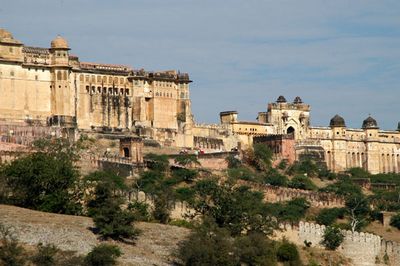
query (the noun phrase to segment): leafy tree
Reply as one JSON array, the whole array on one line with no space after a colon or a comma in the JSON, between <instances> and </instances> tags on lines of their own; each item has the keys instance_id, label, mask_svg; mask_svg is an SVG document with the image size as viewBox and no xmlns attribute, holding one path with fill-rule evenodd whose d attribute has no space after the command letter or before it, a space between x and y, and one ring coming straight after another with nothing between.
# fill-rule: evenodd
<instances>
[{"instance_id":1,"label":"leafy tree","mask_svg":"<svg viewBox=\"0 0 400 266\"><path fill-rule=\"evenodd\" d=\"M319 170L320 170L316 163L313 161L309 159L305 159L297 162L292 165L287 171L289 175L303 175L305 174L310 177L314 177L318 176Z\"/></svg>"},{"instance_id":2,"label":"leafy tree","mask_svg":"<svg viewBox=\"0 0 400 266\"><path fill-rule=\"evenodd\" d=\"M243 231L252 232L258 232L266 234L270 234L273 227L273 224L266 210L266 206L263 200L263 194L255 191L251 191L250 188L243 186L236 186L226 183L219 185L216 180L212 179L198 181L194 187L195 193L195 199L191 205L198 214L208 216L213 218L218 226L228 229L232 235L240 235Z\"/></svg>"},{"instance_id":3,"label":"leafy tree","mask_svg":"<svg viewBox=\"0 0 400 266\"><path fill-rule=\"evenodd\" d=\"M147 193L152 194L156 193L159 185L165 178L164 174L158 171L151 170L149 171L143 172L140 174L140 178L137 180L136 185L137 188Z\"/></svg>"},{"instance_id":4,"label":"leafy tree","mask_svg":"<svg viewBox=\"0 0 400 266\"><path fill-rule=\"evenodd\" d=\"M333 224L337 218L343 218L344 214L345 214L346 210L342 208L328 208L326 209L322 209L319 213L316 218L316 222L319 224L324 224L322 225L328 226Z\"/></svg>"},{"instance_id":5,"label":"leafy tree","mask_svg":"<svg viewBox=\"0 0 400 266\"><path fill-rule=\"evenodd\" d=\"M355 168L351 168L346 171L352 178L368 178L370 175L368 171L362 168L358 167L353 167Z\"/></svg>"},{"instance_id":6,"label":"leafy tree","mask_svg":"<svg viewBox=\"0 0 400 266\"><path fill-rule=\"evenodd\" d=\"M179 243L178 248L177 256L179 260L177 264L182 265L194 266L211 265L227 265L225 266L234 265L238 265L238 260L234 253L233 244L233 240L230 236L229 232L225 229L218 227L212 220L206 219L204 223L194 230L187 239Z\"/></svg>"},{"instance_id":7,"label":"leafy tree","mask_svg":"<svg viewBox=\"0 0 400 266\"><path fill-rule=\"evenodd\" d=\"M251 233L248 235L241 236L235 239L235 244L236 252L239 258L240 263L246 265L253 266L251 265L264 266L273 266L277 264L276 257L276 252L274 243L266 238L265 235L258 233Z\"/></svg>"},{"instance_id":8,"label":"leafy tree","mask_svg":"<svg viewBox=\"0 0 400 266\"><path fill-rule=\"evenodd\" d=\"M309 202L303 198L295 198L293 200L281 203L271 203L267 204L266 212L275 217L279 220L282 221L297 222L305 216L306 212L310 206Z\"/></svg>"},{"instance_id":9,"label":"leafy tree","mask_svg":"<svg viewBox=\"0 0 400 266\"><path fill-rule=\"evenodd\" d=\"M103 178L98 178L96 184L94 196L88 203L88 214L92 217L97 229L99 230L99 233L104 239L111 238L118 240L131 239L135 239L139 232L134 228L133 223L135 220L134 214L128 210L122 210L121 207L123 200L119 194L114 193L116 188L119 183L119 178L110 174L110 176Z\"/></svg>"},{"instance_id":10,"label":"leafy tree","mask_svg":"<svg viewBox=\"0 0 400 266\"><path fill-rule=\"evenodd\" d=\"M113 193L114 194L127 190L127 187L125 183L125 178L116 174L115 172L109 171L104 171L100 170L102 171L96 171L91 173L85 177L85 180L88 181L95 183L99 183L99 182L107 184Z\"/></svg>"},{"instance_id":11,"label":"leafy tree","mask_svg":"<svg viewBox=\"0 0 400 266\"><path fill-rule=\"evenodd\" d=\"M145 202L133 201L134 202L130 202L128 206L128 210L131 211L134 216L136 220L141 221L150 221L151 219L151 215L149 211L150 206L146 203Z\"/></svg>"},{"instance_id":12,"label":"leafy tree","mask_svg":"<svg viewBox=\"0 0 400 266\"><path fill-rule=\"evenodd\" d=\"M85 261L86 265L91 266L109 266L116 265L117 263L117 258L121 256L123 254L122 253L118 247L114 245L105 244L101 244L93 248L91 252L89 252L85 259Z\"/></svg>"},{"instance_id":13,"label":"leafy tree","mask_svg":"<svg viewBox=\"0 0 400 266\"><path fill-rule=\"evenodd\" d=\"M158 221L161 223L166 224L169 222L170 218L170 208L169 204L170 198L170 192L166 192L168 193L158 193L154 198L154 204L153 217Z\"/></svg>"},{"instance_id":14,"label":"leafy tree","mask_svg":"<svg viewBox=\"0 0 400 266\"><path fill-rule=\"evenodd\" d=\"M352 182L350 178L346 177L341 179L335 183L327 186L327 187L321 189L318 191L325 192L331 192L338 195L344 196L357 195L361 195L362 193L361 188L357 185Z\"/></svg>"},{"instance_id":15,"label":"leafy tree","mask_svg":"<svg viewBox=\"0 0 400 266\"><path fill-rule=\"evenodd\" d=\"M244 159L246 163L254 167L258 170L265 171L269 169L271 167L272 163L273 154L272 151L264 144L258 143L253 145L253 149L249 149L244 152Z\"/></svg>"},{"instance_id":16,"label":"leafy tree","mask_svg":"<svg viewBox=\"0 0 400 266\"><path fill-rule=\"evenodd\" d=\"M145 159L146 159L148 163L148 167L152 170L154 170L160 172L164 172L168 169L169 165L168 156L166 155L159 155L151 153L146 155L145 154Z\"/></svg>"},{"instance_id":17,"label":"leafy tree","mask_svg":"<svg viewBox=\"0 0 400 266\"><path fill-rule=\"evenodd\" d=\"M293 188L309 190L316 190L317 188L317 187L311 180L311 179L306 176L302 175L297 175L299 176L295 176L288 184L289 187Z\"/></svg>"},{"instance_id":18,"label":"leafy tree","mask_svg":"<svg viewBox=\"0 0 400 266\"><path fill-rule=\"evenodd\" d=\"M176 189L175 190L175 198L181 201L192 202L194 198L195 192L192 188L186 187L181 187Z\"/></svg>"},{"instance_id":19,"label":"leafy tree","mask_svg":"<svg viewBox=\"0 0 400 266\"><path fill-rule=\"evenodd\" d=\"M298 266L302 265L298 251L296 245L287 241L283 241L283 243L278 247L277 251L277 255L278 261L283 262L287 265L294 266Z\"/></svg>"},{"instance_id":20,"label":"leafy tree","mask_svg":"<svg viewBox=\"0 0 400 266\"><path fill-rule=\"evenodd\" d=\"M197 156L193 154L181 154L177 156L174 161L179 165L186 167L187 166L191 166L200 165L200 163L197 159Z\"/></svg>"},{"instance_id":21,"label":"leafy tree","mask_svg":"<svg viewBox=\"0 0 400 266\"><path fill-rule=\"evenodd\" d=\"M79 173L74 163L78 156L74 146L66 141L59 139L53 140L43 140L35 142L36 152L20 158L2 167L0 174L5 177L7 185L12 192L10 198L13 203L20 206L50 212L72 214L81 214L80 195L82 194L78 188L79 179Z\"/></svg>"},{"instance_id":22,"label":"leafy tree","mask_svg":"<svg viewBox=\"0 0 400 266\"><path fill-rule=\"evenodd\" d=\"M257 181L257 177L256 173L255 173L248 168L244 167L239 167L237 168L232 168L228 169L228 177L234 181L238 179L249 181Z\"/></svg>"},{"instance_id":23,"label":"leafy tree","mask_svg":"<svg viewBox=\"0 0 400 266\"><path fill-rule=\"evenodd\" d=\"M345 203L346 209L350 219L350 224L352 232L354 232L358 229L365 223L368 215L370 211L369 204L369 203L366 197L365 197L361 194L353 194L355 195L350 195L346 197Z\"/></svg>"},{"instance_id":24,"label":"leafy tree","mask_svg":"<svg viewBox=\"0 0 400 266\"><path fill-rule=\"evenodd\" d=\"M284 175L281 174L275 170L270 170L266 175L264 179L264 181L267 185L268 184L275 186L287 186L288 180L288 178Z\"/></svg>"},{"instance_id":25,"label":"leafy tree","mask_svg":"<svg viewBox=\"0 0 400 266\"><path fill-rule=\"evenodd\" d=\"M198 171L195 170L182 168L183 169L177 169L173 171L172 176L176 179L178 183L184 181L188 183L192 182L197 176L198 175Z\"/></svg>"},{"instance_id":26,"label":"leafy tree","mask_svg":"<svg viewBox=\"0 0 400 266\"><path fill-rule=\"evenodd\" d=\"M390 224L390 225L395 227L400 230L400 213L397 214L391 217Z\"/></svg>"},{"instance_id":27,"label":"leafy tree","mask_svg":"<svg viewBox=\"0 0 400 266\"><path fill-rule=\"evenodd\" d=\"M22 246L19 245L14 235L11 233L10 228L0 224L0 260L4 265L11 266L20 266L25 265L26 260L24 255L25 251Z\"/></svg>"},{"instance_id":28,"label":"leafy tree","mask_svg":"<svg viewBox=\"0 0 400 266\"><path fill-rule=\"evenodd\" d=\"M336 227L326 227L326 228L323 235L323 239L321 242L321 244L330 250L336 250L336 248L340 246L344 239L344 236L340 229Z\"/></svg>"}]
</instances>

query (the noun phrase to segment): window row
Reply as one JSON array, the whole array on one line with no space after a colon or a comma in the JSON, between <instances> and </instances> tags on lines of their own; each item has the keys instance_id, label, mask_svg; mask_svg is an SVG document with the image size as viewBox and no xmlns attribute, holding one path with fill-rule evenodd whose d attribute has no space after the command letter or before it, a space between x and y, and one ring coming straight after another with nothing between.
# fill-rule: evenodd
<instances>
[{"instance_id":1,"label":"window row","mask_svg":"<svg viewBox=\"0 0 400 266\"><path fill-rule=\"evenodd\" d=\"M99 87L91 86L93 87L86 86L86 93L90 94L91 95L96 94L100 94L119 95L124 95L128 96L130 95L130 91L129 89L121 88L113 88Z\"/></svg>"},{"instance_id":2,"label":"window row","mask_svg":"<svg viewBox=\"0 0 400 266\"><path fill-rule=\"evenodd\" d=\"M80 77L79 76L81 82L83 82L90 83L88 82L97 83L95 82L99 83L104 82L102 83L107 83L107 82L111 84L111 83L118 84L125 84L126 80L125 78L121 77L104 76L98 75L85 75L81 74Z\"/></svg>"}]
</instances>

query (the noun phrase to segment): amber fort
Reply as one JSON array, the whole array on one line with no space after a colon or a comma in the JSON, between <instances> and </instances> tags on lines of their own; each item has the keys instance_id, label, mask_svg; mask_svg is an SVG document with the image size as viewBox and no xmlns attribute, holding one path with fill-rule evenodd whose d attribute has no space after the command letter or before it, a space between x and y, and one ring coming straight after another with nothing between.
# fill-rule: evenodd
<instances>
[{"instance_id":1,"label":"amber fort","mask_svg":"<svg viewBox=\"0 0 400 266\"><path fill-rule=\"evenodd\" d=\"M344 118L336 114L323 128L310 125L311 107L298 96L292 102L280 95L275 102L267 104L266 109L259 112L256 121L238 121L238 111L221 111L219 124L197 124L191 111L190 88L191 81L188 73L173 70L157 71L149 71L142 69L135 69L130 66L81 62L78 56L72 54L70 44L61 36L54 37L47 48L29 46L18 40L8 30L0 29L0 141L27 145L30 140L48 135L76 138L81 134L90 134L97 137L112 136L119 138L133 137L156 142L162 146L203 149L207 152L220 152L235 149L244 149L254 143L264 143L272 149L277 159L292 162L308 154L325 163L329 169L338 172L354 167L361 167L372 173L400 172L400 124L391 131L381 130L377 121L371 115L360 122L360 128L348 128Z\"/></svg>"}]
</instances>

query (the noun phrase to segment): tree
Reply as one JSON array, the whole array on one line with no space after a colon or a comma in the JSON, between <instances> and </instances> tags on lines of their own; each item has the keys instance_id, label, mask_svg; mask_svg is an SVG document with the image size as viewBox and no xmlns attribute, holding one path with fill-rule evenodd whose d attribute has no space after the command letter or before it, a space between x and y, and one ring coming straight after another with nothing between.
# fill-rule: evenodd
<instances>
[{"instance_id":1,"label":"tree","mask_svg":"<svg viewBox=\"0 0 400 266\"><path fill-rule=\"evenodd\" d=\"M146 155L145 156L146 161L147 159L148 165L147 165L150 169L161 172L164 172L168 169L169 165L168 156L166 155L159 155L151 153Z\"/></svg>"},{"instance_id":2,"label":"tree","mask_svg":"<svg viewBox=\"0 0 400 266\"><path fill-rule=\"evenodd\" d=\"M75 146L65 140L55 139L53 140L42 140L35 142L36 152L20 158L2 167L1 174L6 180L6 184L12 192L10 198L11 202L19 206L50 212L70 214L80 214L82 209L80 203L81 192L78 187L79 181L79 173L74 163L78 156Z\"/></svg>"},{"instance_id":3,"label":"tree","mask_svg":"<svg viewBox=\"0 0 400 266\"><path fill-rule=\"evenodd\" d=\"M317 186L312 182L310 178L304 175L297 175L288 183L288 187L300 189L309 190L316 190L317 188Z\"/></svg>"},{"instance_id":4,"label":"tree","mask_svg":"<svg viewBox=\"0 0 400 266\"><path fill-rule=\"evenodd\" d=\"M391 217L390 224L390 225L395 227L400 230L400 213L397 214Z\"/></svg>"},{"instance_id":5,"label":"tree","mask_svg":"<svg viewBox=\"0 0 400 266\"><path fill-rule=\"evenodd\" d=\"M275 217L280 221L297 222L305 216L307 210L310 206L310 203L306 199L302 198L296 198L287 202L273 203L268 203L266 206L266 212Z\"/></svg>"},{"instance_id":6,"label":"tree","mask_svg":"<svg viewBox=\"0 0 400 266\"><path fill-rule=\"evenodd\" d=\"M236 238L234 243L237 255L242 265L272 266L276 265L276 252L274 243L266 238L265 235L258 233L252 233Z\"/></svg>"},{"instance_id":7,"label":"tree","mask_svg":"<svg viewBox=\"0 0 400 266\"><path fill-rule=\"evenodd\" d=\"M110 238L117 240L123 240L128 239L132 240L135 239L139 232L134 228L133 223L136 220L134 215L130 210L121 210L121 205L124 201L122 197L117 193L115 193L115 188L119 186L123 187L118 177L108 174L102 179L100 173L91 176L95 176L96 184L93 198L88 203L88 214L92 217L97 229L99 230L99 234L105 239Z\"/></svg>"},{"instance_id":8,"label":"tree","mask_svg":"<svg viewBox=\"0 0 400 266\"><path fill-rule=\"evenodd\" d=\"M114 245L105 244L101 244L93 248L91 252L89 252L85 259L85 261L86 265L93 266L109 266L116 265L117 263L117 258L121 256L122 254L121 250L116 246Z\"/></svg>"},{"instance_id":9,"label":"tree","mask_svg":"<svg viewBox=\"0 0 400 266\"><path fill-rule=\"evenodd\" d=\"M231 154L232 155L227 156L226 160L228 164L228 168L230 169L235 168L237 168L241 166L241 162L238 157L239 156L235 156Z\"/></svg>"},{"instance_id":10,"label":"tree","mask_svg":"<svg viewBox=\"0 0 400 266\"><path fill-rule=\"evenodd\" d=\"M325 209L322 209L319 213L316 218L316 222L319 224L324 224L322 225L328 226L333 224L337 218L343 217L346 211L344 208L329 208Z\"/></svg>"},{"instance_id":11,"label":"tree","mask_svg":"<svg viewBox=\"0 0 400 266\"><path fill-rule=\"evenodd\" d=\"M277 255L278 261L285 263L285 265L295 266L302 265L298 251L296 245L285 240L278 248L277 251Z\"/></svg>"},{"instance_id":12,"label":"tree","mask_svg":"<svg viewBox=\"0 0 400 266\"><path fill-rule=\"evenodd\" d=\"M344 239L344 236L340 229L336 227L332 227L328 226L325 230L323 236L323 240L322 238L321 244L330 250L336 250L336 248L340 246Z\"/></svg>"},{"instance_id":13,"label":"tree","mask_svg":"<svg viewBox=\"0 0 400 266\"><path fill-rule=\"evenodd\" d=\"M174 161L179 165L184 167L191 166L200 165L200 163L197 159L197 156L193 154L181 154L177 156Z\"/></svg>"},{"instance_id":14,"label":"tree","mask_svg":"<svg viewBox=\"0 0 400 266\"><path fill-rule=\"evenodd\" d=\"M273 169L268 172L265 177L264 180L265 183L268 184L275 186L287 186L288 180L288 178L284 175L281 174L277 171Z\"/></svg>"},{"instance_id":15,"label":"tree","mask_svg":"<svg viewBox=\"0 0 400 266\"><path fill-rule=\"evenodd\" d=\"M271 167L273 154L272 152L265 144L257 143L258 144L254 144L252 149L249 149L244 152L244 159L246 163L254 167L258 170L265 171L267 170Z\"/></svg>"},{"instance_id":16,"label":"tree","mask_svg":"<svg viewBox=\"0 0 400 266\"><path fill-rule=\"evenodd\" d=\"M355 195L350 195L346 197L345 203L346 209L350 219L350 223L351 229L353 233L362 225L366 222L367 215L369 214L370 210L368 201L366 197L365 197L361 194L353 194Z\"/></svg>"},{"instance_id":17,"label":"tree","mask_svg":"<svg viewBox=\"0 0 400 266\"><path fill-rule=\"evenodd\" d=\"M197 227L188 237L188 238L182 241L178 245L178 249L177 256L179 260L177 264L181 265L195 266L206 265L238 265L238 260L234 253L233 240L230 236L229 232L226 229L220 228L210 219L206 218L203 224Z\"/></svg>"},{"instance_id":18,"label":"tree","mask_svg":"<svg viewBox=\"0 0 400 266\"><path fill-rule=\"evenodd\" d=\"M232 235L239 235L245 232L259 232L267 235L271 233L274 225L271 220L269 215L266 211L266 206L263 200L263 193L250 190L250 188L245 186L236 186L233 184L226 183L219 185L216 180L212 179L198 181L193 189L195 190L195 199L190 205L194 208L197 214L212 217L218 226L228 229Z\"/></svg>"}]
</instances>

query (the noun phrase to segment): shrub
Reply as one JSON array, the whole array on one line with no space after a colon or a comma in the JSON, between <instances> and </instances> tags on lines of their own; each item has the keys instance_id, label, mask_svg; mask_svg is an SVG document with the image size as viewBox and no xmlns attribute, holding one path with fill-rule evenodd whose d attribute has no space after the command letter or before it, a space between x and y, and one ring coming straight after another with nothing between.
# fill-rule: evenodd
<instances>
[{"instance_id":1,"label":"shrub","mask_svg":"<svg viewBox=\"0 0 400 266\"><path fill-rule=\"evenodd\" d=\"M89 252L85 259L85 263L90 266L109 266L116 265L117 261L115 260L122 255L122 253L118 247L114 245L105 244L101 244L93 248L91 252Z\"/></svg>"},{"instance_id":2,"label":"shrub","mask_svg":"<svg viewBox=\"0 0 400 266\"><path fill-rule=\"evenodd\" d=\"M236 156L230 155L226 158L226 160L228 164L228 168L237 168L241 166L241 162Z\"/></svg>"},{"instance_id":3,"label":"shrub","mask_svg":"<svg viewBox=\"0 0 400 266\"><path fill-rule=\"evenodd\" d=\"M254 181L255 177L256 174L254 173L249 169L245 167L242 167L238 168L228 169L228 176L232 179L234 180L239 179L249 181Z\"/></svg>"},{"instance_id":4,"label":"shrub","mask_svg":"<svg viewBox=\"0 0 400 266\"><path fill-rule=\"evenodd\" d=\"M166 224L169 222L170 218L170 211L169 200L168 195L167 195L163 193L159 193L154 199L154 206L153 215L154 219L155 219L161 223Z\"/></svg>"},{"instance_id":5,"label":"shrub","mask_svg":"<svg viewBox=\"0 0 400 266\"><path fill-rule=\"evenodd\" d=\"M198 171L190 169L186 169L185 168L181 169L177 169L173 171L173 176L177 181L177 183L184 181L189 183L193 181L196 177L198 175Z\"/></svg>"},{"instance_id":6,"label":"shrub","mask_svg":"<svg viewBox=\"0 0 400 266\"><path fill-rule=\"evenodd\" d=\"M236 251L240 261L241 265L250 265L271 266L276 265L276 251L274 243L266 238L263 234L256 233L252 233L245 236L238 237L235 241L235 245Z\"/></svg>"},{"instance_id":7,"label":"shrub","mask_svg":"<svg viewBox=\"0 0 400 266\"><path fill-rule=\"evenodd\" d=\"M193 200L195 193L196 192L192 189L187 187L183 187L175 189L175 195L176 199L180 200L181 201L186 201L188 202Z\"/></svg>"},{"instance_id":8,"label":"shrub","mask_svg":"<svg viewBox=\"0 0 400 266\"><path fill-rule=\"evenodd\" d=\"M151 153L146 155L145 154L145 158L148 162L147 166L151 169L160 172L164 172L168 169L169 165L168 156L166 155L159 155Z\"/></svg>"},{"instance_id":9,"label":"shrub","mask_svg":"<svg viewBox=\"0 0 400 266\"><path fill-rule=\"evenodd\" d=\"M306 176L302 175L297 175L299 176L295 176L289 183L288 186L292 188L302 189L309 190L316 190L317 188L317 187L311 180L311 179Z\"/></svg>"},{"instance_id":10,"label":"shrub","mask_svg":"<svg viewBox=\"0 0 400 266\"><path fill-rule=\"evenodd\" d=\"M330 208L328 209L322 209L319 213L316 218L316 222L319 224L322 224L328 226L333 224L337 218L341 218L344 216L345 212L346 211L342 208Z\"/></svg>"},{"instance_id":11,"label":"shrub","mask_svg":"<svg viewBox=\"0 0 400 266\"><path fill-rule=\"evenodd\" d=\"M323 235L323 239L321 242L322 245L326 247L326 249L332 250L336 250L336 248L340 246L344 239L344 236L340 229L336 227L326 227L326 228Z\"/></svg>"},{"instance_id":12,"label":"shrub","mask_svg":"<svg viewBox=\"0 0 400 266\"><path fill-rule=\"evenodd\" d=\"M238 265L237 257L234 255L233 240L230 236L228 231L220 228L210 220L206 219L205 223L197 228L184 240L178 244L178 251L177 256L182 265L191 265L195 266L206 265L224 265L228 266Z\"/></svg>"},{"instance_id":13,"label":"shrub","mask_svg":"<svg viewBox=\"0 0 400 266\"><path fill-rule=\"evenodd\" d=\"M294 266L302 265L301 264L301 263L299 255L297 248L295 244L285 241L278 247L277 254L278 261L283 262L287 265Z\"/></svg>"},{"instance_id":14,"label":"shrub","mask_svg":"<svg viewBox=\"0 0 400 266\"><path fill-rule=\"evenodd\" d=\"M390 225L396 227L398 229L400 229L400 213L397 214L393 216L392 217L390 221Z\"/></svg>"},{"instance_id":15,"label":"shrub","mask_svg":"<svg viewBox=\"0 0 400 266\"><path fill-rule=\"evenodd\" d=\"M282 221L297 222L305 216L307 210L310 206L309 202L303 198L297 198L290 201L285 202L281 203L270 203L266 205L266 212L275 217L279 220Z\"/></svg>"},{"instance_id":16,"label":"shrub","mask_svg":"<svg viewBox=\"0 0 400 266\"><path fill-rule=\"evenodd\" d=\"M275 186L287 186L288 180L288 179L286 176L282 175L275 171L270 171L266 176L264 179L264 181L267 185L268 184Z\"/></svg>"},{"instance_id":17,"label":"shrub","mask_svg":"<svg viewBox=\"0 0 400 266\"><path fill-rule=\"evenodd\" d=\"M37 247L37 251L35 255L32 256L31 261L37 265L46 266L51 266L55 264L55 257L59 250L53 245L44 245L40 242Z\"/></svg>"},{"instance_id":18,"label":"shrub","mask_svg":"<svg viewBox=\"0 0 400 266\"><path fill-rule=\"evenodd\" d=\"M130 203L129 202L128 208L129 212L130 210L134 216L136 220L141 221L150 221L151 219L151 215L149 211L149 205L146 203L144 202L134 201Z\"/></svg>"},{"instance_id":19,"label":"shrub","mask_svg":"<svg viewBox=\"0 0 400 266\"><path fill-rule=\"evenodd\" d=\"M25 250L18 243L14 235L11 233L10 228L0 224L0 260L4 265L11 266L21 266L25 264L26 260L24 256Z\"/></svg>"}]
</instances>

